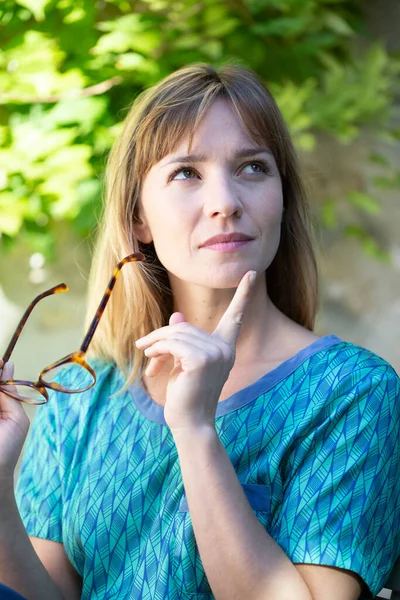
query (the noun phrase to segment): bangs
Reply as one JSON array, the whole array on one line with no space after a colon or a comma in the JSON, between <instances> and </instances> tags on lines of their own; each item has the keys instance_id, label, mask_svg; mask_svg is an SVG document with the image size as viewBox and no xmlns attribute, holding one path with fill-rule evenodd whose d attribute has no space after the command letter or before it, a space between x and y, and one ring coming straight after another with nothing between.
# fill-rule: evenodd
<instances>
[{"instance_id":1,"label":"bangs","mask_svg":"<svg viewBox=\"0 0 400 600\"><path fill-rule=\"evenodd\" d=\"M204 89L199 90L197 85L196 93L185 90L180 90L180 94L149 108L147 115L142 120L138 128L135 147L135 177L141 182L152 166L174 151L184 138L188 138L190 150L195 132L206 112L213 102L219 98L230 102L250 136L260 146L267 145L273 154L281 174L285 173L285 157L281 149L284 145L286 131L282 129L280 116L276 115L277 109L274 102L264 88L260 88L259 84L251 88L238 85L231 85L227 82L219 81L208 82Z\"/></svg>"},{"instance_id":2,"label":"bangs","mask_svg":"<svg viewBox=\"0 0 400 600\"><path fill-rule=\"evenodd\" d=\"M140 124L136 140L135 175L140 182L152 166L174 151L184 138L189 138L189 147L191 146L194 134L203 116L216 97L223 94L218 83L212 88L207 90L206 94L198 94L190 99L174 98L174 102L165 103L153 108Z\"/></svg>"}]
</instances>

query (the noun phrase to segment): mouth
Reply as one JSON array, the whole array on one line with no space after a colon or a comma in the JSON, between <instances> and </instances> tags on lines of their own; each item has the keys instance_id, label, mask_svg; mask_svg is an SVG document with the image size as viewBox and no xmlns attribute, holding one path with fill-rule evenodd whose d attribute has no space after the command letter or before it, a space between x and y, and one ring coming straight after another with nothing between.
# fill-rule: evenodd
<instances>
[{"instance_id":1,"label":"mouth","mask_svg":"<svg viewBox=\"0 0 400 600\"><path fill-rule=\"evenodd\" d=\"M208 248L218 246L237 245L234 247L238 247L252 241L255 239L245 233L235 232L230 234L220 234L212 237L205 241L200 247L203 248L203 247Z\"/></svg>"}]
</instances>

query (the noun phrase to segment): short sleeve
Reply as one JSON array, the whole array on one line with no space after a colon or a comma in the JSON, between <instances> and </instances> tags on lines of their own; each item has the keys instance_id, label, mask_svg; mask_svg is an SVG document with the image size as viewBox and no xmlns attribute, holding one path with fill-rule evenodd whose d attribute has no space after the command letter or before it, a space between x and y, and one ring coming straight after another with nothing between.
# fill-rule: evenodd
<instances>
[{"instance_id":1,"label":"short sleeve","mask_svg":"<svg viewBox=\"0 0 400 600\"><path fill-rule=\"evenodd\" d=\"M48 403L37 407L26 441L19 474L15 490L16 500L22 520L29 535L59 542L62 542L62 501L59 463L56 440L56 420L54 412L54 407L56 394L50 393Z\"/></svg>"},{"instance_id":2,"label":"short sleeve","mask_svg":"<svg viewBox=\"0 0 400 600\"><path fill-rule=\"evenodd\" d=\"M400 380L392 368L383 361L377 365L365 367L358 366L335 384L325 381L321 387L329 385L333 392L316 412L313 427L298 439L286 467L283 501L273 525L272 535L293 562L333 566L354 571L364 580L373 596L381 590L400 551Z\"/></svg>"}]
</instances>

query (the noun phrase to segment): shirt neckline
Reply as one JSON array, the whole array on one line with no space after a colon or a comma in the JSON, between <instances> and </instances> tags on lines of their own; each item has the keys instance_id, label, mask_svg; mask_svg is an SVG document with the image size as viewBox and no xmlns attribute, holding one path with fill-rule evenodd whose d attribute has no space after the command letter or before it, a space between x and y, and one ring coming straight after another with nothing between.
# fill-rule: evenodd
<instances>
[{"instance_id":1,"label":"shirt neckline","mask_svg":"<svg viewBox=\"0 0 400 600\"><path fill-rule=\"evenodd\" d=\"M216 418L223 416L247 404L276 385L282 380L292 373L309 357L329 347L344 341L336 335L330 334L319 338L267 373L254 382L243 388L224 400L219 401L216 412ZM139 380L133 383L129 388L133 401L136 407L148 420L167 426L164 416L164 407L155 403L140 383L140 377Z\"/></svg>"}]
</instances>

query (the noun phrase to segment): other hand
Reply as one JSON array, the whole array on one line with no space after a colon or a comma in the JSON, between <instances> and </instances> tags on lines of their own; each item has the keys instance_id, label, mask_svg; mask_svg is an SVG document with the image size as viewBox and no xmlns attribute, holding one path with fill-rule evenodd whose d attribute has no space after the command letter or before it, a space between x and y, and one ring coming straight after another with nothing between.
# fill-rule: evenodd
<instances>
[{"instance_id":1,"label":"other hand","mask_svg":"<svg viewBox=\"0 0 400 600\"><path fill-rule=\"evenodd\" d=\"M9 478L12 483L14 471L28 431L30 422L20 402L3 393L0 387L0 479ZM3 369L3 362L0 358L0 380L5 381L13 379L14 373L14 366L12 362L6 363ZM11 391L16 391L13 386L9 386Z\"/></svg>"}]
</instances>

